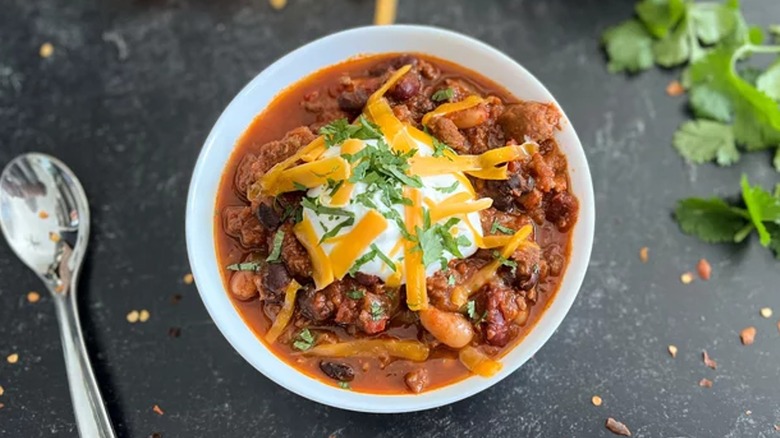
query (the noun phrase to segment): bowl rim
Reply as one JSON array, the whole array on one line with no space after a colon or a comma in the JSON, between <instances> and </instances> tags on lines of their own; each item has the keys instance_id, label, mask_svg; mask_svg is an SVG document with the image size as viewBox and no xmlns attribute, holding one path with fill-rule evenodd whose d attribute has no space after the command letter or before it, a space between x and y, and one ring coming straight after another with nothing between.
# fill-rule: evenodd
<instances>
[{"instance_id":1,"label":"bowl rim","mask_svg":"<svg viewBox=\"0 0 780 438\"><path fill-rule=\"evenodd\" d=\"M376 413L395 413L419 411L450 404L474 395L500 382L530 359L549 339L564 319L581 288L591 255L595 222L595 200L589 166L580 141L569 119L556 99L535 76L507 55L483 42L459 33L430 26L410 25L356 27L328 35L308 43L283 56L257 74L231 101L214 124L198 156L188 190L185 217L186 238L188 258L199 294L210 316L222 334L239 354L270 380L298 395L326 405L354 411ZM572 172L572 162L576 162L580 182L576 188L581 210L573 232L581 241L575 246L573 241L569 262L560 287L528 334L503 356L504 368L493 378L471 376L445 386L415 395L376 394L341 390L326 384L297 370L273 354L246 325L228 297L216 264L215 254L204 254L207 249L215 253L213 219L215 196L226 162L218 163L218 173L208 172L209 161L222 137L239 137L249 124L234 123L231 119L239 106L257 89L265 84L276 75L281 75L314 49L332 42L379 35L389 39L399 36L431 39L480 52L497 63L510 67L548 101L552 102L561 110L563 131L567 137L566 155ZM267 102L271 101L281 92L302 78L286 79ZM304 77L328 66L332 63L308 69ZM216 271L219 288L215 287L213 272ZM379 50L370 54L386 53L394 50ZM516 356L511 364L506 362L510 355ZM399 49L394 52L415 52L407 49ZM246 341L247 332L255 343ZM509 83L498 83L510 90ZM432 56L448 59L435 52ZM259 111L248 117L251 122ZM479 72L490 79L489 72ZM207 223L210 231L203 235ZM478 70L465 64L467 69Z\"/></svg>"}]
</instances>

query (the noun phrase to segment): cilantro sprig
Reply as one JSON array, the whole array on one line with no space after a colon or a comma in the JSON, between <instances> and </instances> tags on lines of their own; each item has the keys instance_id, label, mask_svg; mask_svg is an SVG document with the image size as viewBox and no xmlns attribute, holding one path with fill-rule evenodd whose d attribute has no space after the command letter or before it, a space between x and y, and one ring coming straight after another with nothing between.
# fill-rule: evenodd
<instances>
[{"instance_id":1,"label":"cilantro sprig","mask_svg":"<svg viewBox=\"0 0 780 438\"><path fill-rule=\"evenodd\" d=\"M738 205L719 198L688 198L679 201L674 215L683 232L693 235L706 242L713 243L738 243L744 241L755 229L763 246L772 249L777 257L780 258L780 187L776 188L775 193L771 193L758 186L751 186L747 178L744 174L741 181L741 192L742 202Z\"/></svg>"},{"instance_id":2,"label":"cilantro sprig","mask_svg":"<svg viewBox=\"0 0 780 438\"><path fill-rule=\"evenodd\" d=\"M649 68L656 64L663 67L688 66L683 73L682 81L689 93L689 106L698 120L684 123L675 134L674 146L683 157L694 163L713 161L725 166L737 162L740 157L739 148L749 151L776 148L774 166L780 172L780 108L777 102L780 98L780 57L762 72L754 69L739 69L738 64L755 54L780 54L780 45L763 45L764 36L761 29L747 24L740 10L738 0L725 0L721 3L680 0L641 0L636 5L636 17L605 30L602 40L609 59L609 71L636 73Z\"/></svg>"}]
</instances>

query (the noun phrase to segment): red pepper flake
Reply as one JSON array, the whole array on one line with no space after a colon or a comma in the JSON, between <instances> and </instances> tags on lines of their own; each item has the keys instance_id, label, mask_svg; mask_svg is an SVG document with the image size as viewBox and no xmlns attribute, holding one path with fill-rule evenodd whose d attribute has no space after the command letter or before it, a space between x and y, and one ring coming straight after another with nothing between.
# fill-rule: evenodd
<instances>
[{"instance_id":1,"label":"red pepper flake","mask_svg":"<svg viewBox=\"0 0 780 438\"><path fill-rule=\"evenodd\" d=\"M756 332L756 328L752 326L743 329L740 333L740 338L743 345L750 345L754 343Z\"/></svg>"},{"instance_id":2,"label":"red pepper flake","mask_svg":"<svg viewBox=\"0 0 780 438\"><path fill-rule=\"evenodd\" d=\"M703 350L702 355L704 364L708 367L712 369L717 369L717 363L712 359L711 359L706 350Z\"/></svg>"},{"instance_id":3,"label":"red pepper flake","mask_svg":"<svg viewBox=\"0 0 780 438\"><path fill-rule=\"evenodd\" d=\"M673 97L681 95L685 92L684 88L681 83L677 80L673 80L668 84L666 88L666 92L668 95Z\"/></svg>"},{"instance_id":4,"label":"red pepper flake","mask_svg":"<svg viewBox=\"0 0 780 438\"><path fill-rule=\"evenodd\" d=\"M711 380L704 378L702 378L699 383L699 386L702 387L710 388L713 386L713 382Z\"/></svg>"},{"instance_id":5,"label":"red pepper flake","mask_svg":"<svg viewBox=\"0 0 780 438\"><path fill-rule=\"evenodd\" d=\"M641 248L639 253L640 259L642 263L647 263L649 259L649 250L647 246Z\"/></svg>"},{"instance_id":6,"label":"red pepper flake","mask_svg":"<svg viewBox=\"0 0 780 438\"><path fill-rule=\"evenodd\" d=\"M164 415L164 411L156 404L155 404L152 409L155 413L161 416Z\"/></svg>"},{"instance_id":7,"label":"red pepper flake","mask_svg":"<svg viewBox=\"0 0 780 438\"><path fill-rule=\"evenodd\" d=\"M710 279L711 275L711 271L712 269L710 263L705 259L703 258L698 262L697 269L698 274L701 279L706 281Z\"/></svg>"},{"instance_id":8,"label":"red pepper flake","mask_svg":"<svg viewBox=\"0 0 780 438\"><path fill-rule=\"evenodd\" d=\"M177 304L181 301L182 297L182 295L180 294L173 294L170 299L171 304Z\"/></svg>"},{"instance_id":9,"label":"red pepper flake","mask_svg":"<svg viewBox=\"0 0 780 438\"><path fill-rule=\"evenodd\" d=\"M631 433L627 426L611 417L606 420L606 428L614 434L624 436L631 436Z\"/></svg>"}]
</instances>

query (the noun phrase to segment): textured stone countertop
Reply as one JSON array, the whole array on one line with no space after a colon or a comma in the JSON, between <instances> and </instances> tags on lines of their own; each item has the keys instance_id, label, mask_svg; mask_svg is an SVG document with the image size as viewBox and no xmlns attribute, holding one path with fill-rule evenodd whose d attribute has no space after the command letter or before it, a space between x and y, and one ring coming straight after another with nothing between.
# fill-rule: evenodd
<instances>
[{"instance_id":1,"label":"textured stone countertop","mask_svg":"<svg viewBox=\"0 0 780 438\"><path fill-rule=\"evenodd\" d=\"M598 218L592 262L578 299L558 331L533 359L504 381L479 395L443 408L405 415L368 415L332 409L298 397L269 381L235 353L209 318L194 287L181 279L189 271L184 240L185 196L193 164L211 125L236 92L272 61L300 45L331 32L372 22L372 0L291 0L282 12L273 11L265 0L3 1L0 16L0 165L22 152L37 150L61 157L79 175L90 198L94 228L79 299L85 334L98 379L120 436L145 437L156 431L164 437L436 437L479 436L588 437L611 436L603 426L609 415L628 424L636 437L775 437L780 418L780 335L776 326L780 307L778 262L755 241L743 246L711 246L680 233L670 214L678 197L736 193L741 172L767 187L779 181L767 153L748 154L734 167L687 166L671 147L672 133L685 118L685 97L669 98L663 89L679 73L655 69L635 77L608 74L599 44L601 30L630 16L633 0L400 1L398 22L441 26L476 37L509 54L542 80L562 104L583 142L593 173ZM0 437L76 436L53 305L49 297L30 305L24 295L43 286L4 246L0 245L0 398ZM765 25L780 21L778 0L746 0L743 7L750 22ZM682 286L679 274L693 269L701 256L713 263L713 279ZM741 346L737 333L751 324L759 330L754 346ZM133 309L149 309L152 318L144 324L128 324L126 314ZM705 367L700 359L703 348L719 363L716 371ZM44 41L54 44L53 56L43 60L37 52ZM775 309L774 319L762 319L757 312L766 305ZM638 250L648 245L650 262L640 263ZM669 343L680 348L676 360L665 352ZM714 381L712 389L698 387L704 376ZM178 339L167 335L170 327L182 328ZM590 403L596 393L604 399L601 408ZM19 353L17 364L6 363L6 355ZM155 403L165 411L161 417L151 410Z\"/></svg>"}]
</instances>

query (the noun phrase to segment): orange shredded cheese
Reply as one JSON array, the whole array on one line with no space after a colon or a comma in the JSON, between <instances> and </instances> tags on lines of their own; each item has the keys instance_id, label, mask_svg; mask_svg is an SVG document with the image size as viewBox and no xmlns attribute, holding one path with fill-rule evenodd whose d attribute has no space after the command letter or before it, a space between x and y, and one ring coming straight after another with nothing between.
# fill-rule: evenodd
<instances>
[{"instance_id":1,"label":"orange shredded cheese","mask_svg":"<svg viewBox=\"0 0 780 438\"><path fill-rule=\"evenodd\" d=\"M332 196L330 204L335 207L343 206L348 204L354 188L354 184L345 180L333 196ZM341 153L344 154L354 155L365 147L365 145L363 141L356 139L348 139L341 145Z\"/></svg>"},{"instance_id":2,"label":"orange shredded cheese","mask_svg":"<svg viewBox=\"0 0 780 438\"><path fill-rule=\"evenodd\" d=\"M381 214L374 210L370 210L354 227L344 238L335 245L330 254L330 260L333 267L333 273L335 278L342 279L354 262L363 252L387 227L387 221Z\"/></svg>"},{"instance_id":3,"label":"orange shredded cheese","mask_svg":"<svg viewBox=\"0 0 780 438\"><path fill-rule=\"evenodd\" d=\"M351 168L348 162L343 158L339 156L332 157L307 163L285 170L278 176L275 186L270 189L268 193L275 196L282 193L299 190L301 186L308 188L316 187L325 184L329 180L340 181L348 178L351 173Z\"/></svg>"},{"instance_id":4,"label":"orange shredded cheese","mask_svg":"<svg viewBox=\"0 0 780 438\"><path fill-rule=\"evenodd\" d=\"M427 126L433 118L439 117L451 113L459 111L473 107L481 103L485 100L476 95L471 95L459 102L445 103L440 105L432 111L425 114L422 119L422 124Z\"/></svg>"},{"instance_id":5,"label":"orange shredded cheese","mask_svg":"<svg viewBox=\"0 0 780 438\"><path fill-rule=\"evenodd\" d=\"M528 150L533 146L519 145L512 145L490 150L480 155L456 155L439 157L427 156L415 156L410 159L410 175L427 176L446 174L451 174L455 172L464 172L482 179L508 179L506 166L498 167L497 166L528 156Z\"/></svg>"},{"instance_id":6,"label":"orange shredded cheese","mask_svg":"<svg viewBox=\"0 0 780 438\"><path fill-rule=\"evenodd\" d=\"M285 299L282 307L275 319L271 327L266 334L266 340L270 343L276 342L275 341L288 325L292 317L294 311L296 298L297 293L301 286L294 280L292 280L285 290Z\"/></svg>"},{"instance_id":7,"label":"orange shredded cheese","mask_svg":"<svg viewBox=\"0 0 780 438\"><path fill-rule=\"evenodd\" d=\"M428 305L426 282L426 271L422 261L422 251L414 251L416 243L406 239L405 244L404 264L406 276L406 285L407 305L410 310L416 311L426 309ZM417 227L422 226L422 195L419 190L409 187L405 187L405 196L412 201L412 205L405 206L405 222L407 229L414 234Z\"/></svg>"},{"instance_id":8,"label":"orange shredded cheese","mask_svg":"<svg viewBox=\"0 0 780 438\"><path fill-rule=\"evenodd\" d=\"M502 368L502 364L499 362L492 359L475 347L467 346L459 351L459 359L466 368L478 375L485 377L491 377L498 373Z\"/></svg>"},{"instance_id":9,"label":"orange shredded cheese","mask_svg":"<svg viewBox=\"0 0 780 438\"><path fill-rule=\"evenodd\" d=\"M367 101L367 105L370 105L382 99L385 93L407 73L411 70L412 66L410 64L402 67L395 71L381 87L371 95Z\"/></svg>"},{"instance_id":10,"label":"orange shredded cheese","mask_svg":"<svg viewBox=\"0 0 780 438\"><path fill-rule=\"evenodd\" d=\"M334 277L332 265L319 242L312 224L305 216L303 220L294 226L294 233L298 239L307 251L312 260L313 274L316 289L319 291L334 281Z\"/></svg>"},{"instance_id":11,"label":"orange shredded cheese","mask_svg":"<svg viewBox=\"0 0 780 438\"><path fill-rule=\"evenodd\" d=\"M476 212L489 208L492 204L493 200L489 198L483 198L476 200L470 199L470 195L465 192L461 192L452 196L437 204L430 209L430 217L432 222L435 223L451 216Z\"/></svg>"},{"instance_id":12,"label":"orange shredded cheese","mask_svg":"<svg viewBox=\"0 0 780 438\"><path fill-rule=\"evenodd\" d=\"M324 137L320 136L307 145L298 150L296 153L272 167L259 181L261 190L265 192L270 192L282 172L301 160L306 161L312 161L321 155L325 148ZM250 192L254 189L250 187Z\"/></svg>"},{"instance_id":13,"label":"orange shredded cheese","mask_svg":"<svg viewBox=\"0 0 780 438\"><path fill-rule=\"evenodd\" d=\"M474 274L464 283L455 287L452 292L451 297L452 303L458 306L466 304L469 296L477 291L494 277L496 272L501 265L500 260L495 260L490 262ZM502 249L500 255L504 258L509 258L521 244L524 241L530 236L534 228L530 225L525 225L513 235L511 236L509 241Z\"/></svg>"}]
</instances>

